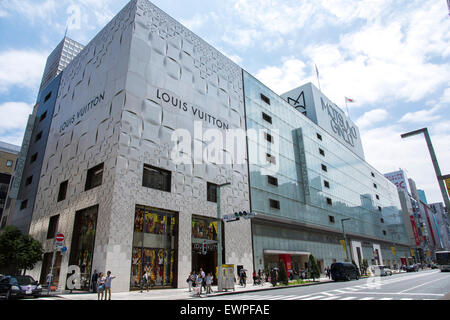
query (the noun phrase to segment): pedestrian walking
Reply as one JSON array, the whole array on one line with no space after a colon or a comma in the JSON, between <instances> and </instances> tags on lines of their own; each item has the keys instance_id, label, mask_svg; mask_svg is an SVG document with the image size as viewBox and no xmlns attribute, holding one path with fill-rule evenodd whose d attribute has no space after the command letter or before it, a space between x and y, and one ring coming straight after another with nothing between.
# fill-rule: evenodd
<instances>
[{"instance_id":1,"label":"pedestrian walking","mask_svg":"<svg viewBox=\"0 0 450 320\"><path fill-rule=\"evenodd\" d=\"M199 274L196 279L194 291L194 295L195 294L199 297L201 296L202 284L203 280L201 276Z\"/></svg>"},{"instance_id":2,"label":"pedestrian walking","mask_svg":"<svg viewBox=\"0 0 450 320\"><path fill-rule=\"evenodd\" d=\"M148 275L146 271L144 271L144 273L142 277L141 293L142 291L143 293L143 287L146 287L148 293L149 289L149 286Z\"/></svg>"},{"instance_id":3,"label":"pedestrian walking","mask_svg":"<svg viewBox=\"0 0 450 320\"><path fill-rule=\"evenodd\" d=\"M109 293L109 297L108 300L111 300L111 290L112 280L116 278L115 276L111 276L111 271L108 271L105 280L105 300L107 300L108 293Z\"/></svg>"},{"instance_id":4,"label":"pedestrian walking","mask_svg":"<svg viewBox=\"0 0 450 320\"><path fill-rule=\"evenodd\" d=\"M201 293L202 289L203 288L206 292L206 283L205 279L206 277L205 273L201 267L200 269L199 276L200 276L202 280L201 285L203 287L200 290Z\"/></svg>"},{"instance_id":5,"label":"pedestrian walking","mask_svg":"<svg viewBox=\"0 0 450 320\"><path fill-rule=\"evenodd\" d=\"M206 284L206 294L208 294L212 293L211 284L212 286L213 275L212 277L211 273L208 273L205 280Z\"/></svg>"},{"instance_id":6,"label":"pedestrian walking","mask_svg":"<svg viewBox=\"0 0 450 320\"><path fill-rule=\"evenodd\" d=\"M97 293L97 287L98 273L96 269L95 269L92 275L91 280L91 288L93 293Z\"/></svg>"},{"instance_id":7,"label":"pedestrian walking","mask_svg":"<svg viewBox=\"0 0 450 320\"><path fill-rule=\"evenodd\" d=\"M105 289L105 283L106 279L101 271L98 276L97 283L98 296L98 300L103 300L104 293Z\"/></svg>"},{"instance_id":8,"label":"pedestrian walking","mask_svg":"<svg viewBox=\"0 0 450 320\"><path fill-rule=\"evenodd\" d=\"M193 273L194 272L190 272L189 276L188 276L187 280L186 280L189 286L189 292L193 292L192 291L193 284L195 280Z\"/></svg>"}]
</instances>

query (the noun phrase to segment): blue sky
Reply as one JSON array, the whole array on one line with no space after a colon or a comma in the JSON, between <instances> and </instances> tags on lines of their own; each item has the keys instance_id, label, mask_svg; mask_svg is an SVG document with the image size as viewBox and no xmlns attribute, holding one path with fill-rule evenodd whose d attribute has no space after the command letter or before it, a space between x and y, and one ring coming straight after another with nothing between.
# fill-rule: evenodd
<instances>
[{"instance_id":1,"label":"blue sky","mask_svg":"<svg viewBox=\"0 0 450 320\"><path fill-rule=\"evenodd\" d=\"M359 125L367 161L382 173L404 168L420 189L424 189L430 202L442 201L424 139L420 136L402 140L399 134L428 126L443 174L450 174L450 19L446 0L358 0L209 0L156 0L152 2L189 28L279 94L308 82L317 83L314 64L318 67L322 91L345 111L344 95L357 101L348 105L351 119ZM85 45L126 4L128 0L0 0L0 140L21 145L28 114L32 111L47 56L63 37L66 26L70 27L67 35Z\"/></svg>"}]
</instances>

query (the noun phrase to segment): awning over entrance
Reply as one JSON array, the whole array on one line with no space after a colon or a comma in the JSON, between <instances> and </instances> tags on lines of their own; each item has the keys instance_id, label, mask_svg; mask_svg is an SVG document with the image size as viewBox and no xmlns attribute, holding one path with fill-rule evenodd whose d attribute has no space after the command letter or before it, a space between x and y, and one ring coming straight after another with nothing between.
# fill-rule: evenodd
<instances>
[{"instance_id":1,"label":"awning over entrance","mask_svg":"<svg viewBox=\"0 0 450 320\"><path fill-rule=\"evenodd\" d=\"M276 250L265 249L264 252L264 254L273 255L284 255L299 256L308 255L308 256L312 253L308 252L294 251Z\"/></svg>"}]
</instances>

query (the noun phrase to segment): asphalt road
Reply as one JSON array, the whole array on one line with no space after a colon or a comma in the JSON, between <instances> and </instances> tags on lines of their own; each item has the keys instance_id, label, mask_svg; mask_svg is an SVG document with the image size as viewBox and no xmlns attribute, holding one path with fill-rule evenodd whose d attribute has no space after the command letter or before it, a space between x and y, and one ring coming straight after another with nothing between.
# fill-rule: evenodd
<instances>
[{"instance_id":1,"label":"asphalt road","mask_svg":"<svg viewBox=\"0 0 450 320\"><path fill-rule=\"evenodd\" d=\"M396 274L391 276L381 277L375 277L345 282L334 282L302 287L286 288L227 295L207 298L203 297L202 300L238 300L242 301L249 300L441 300L446 294L450 293L450 273L437 270L425 270L417 272Z\"/></svg>"}]
</instances>

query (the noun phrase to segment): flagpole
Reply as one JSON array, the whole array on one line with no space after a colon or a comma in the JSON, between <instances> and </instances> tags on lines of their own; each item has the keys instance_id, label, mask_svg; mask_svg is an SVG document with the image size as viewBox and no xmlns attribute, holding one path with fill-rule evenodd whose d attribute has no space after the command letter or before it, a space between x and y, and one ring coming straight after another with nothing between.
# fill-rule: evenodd
<instances>
[{"instance_id":1,"label":"flagpole","mask_svg":"<svg viewBox=\"0 0 450 320\"><path fill-rule=\"evenodd\" d=\"M347 99L345 96L344 98L347 111L347 115L349 119L350 118L349 111L347 103Z\"/></svg>"},{"instance_id":2,"label":"flagpole","mask_svg":"<svg viewBox=\"0 0 450 320\"><path fill-rule=\"evenodd\" d=\"M319 89L321 92L320 80L319 76L319 72L316 64L315 65L316 73Z\"/></svg>"}]
</instances>

